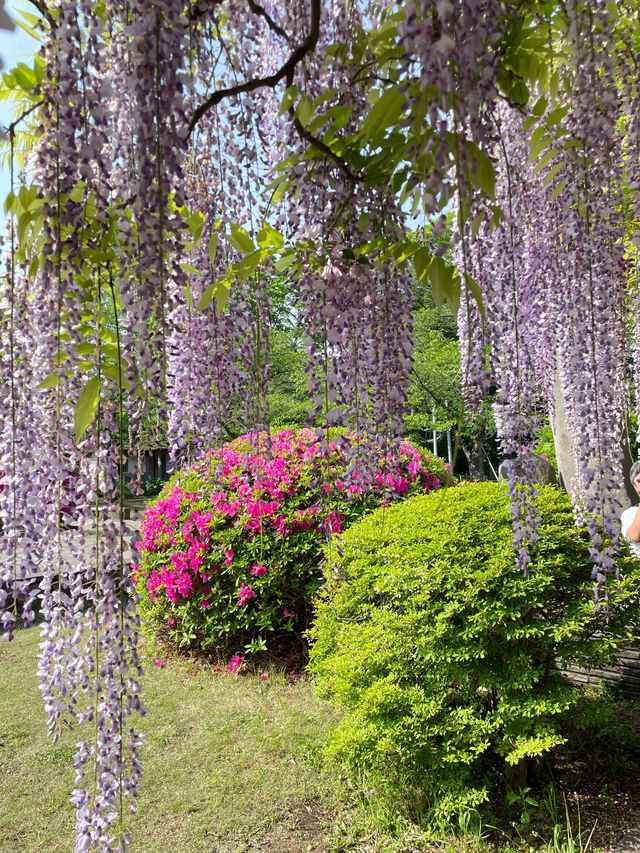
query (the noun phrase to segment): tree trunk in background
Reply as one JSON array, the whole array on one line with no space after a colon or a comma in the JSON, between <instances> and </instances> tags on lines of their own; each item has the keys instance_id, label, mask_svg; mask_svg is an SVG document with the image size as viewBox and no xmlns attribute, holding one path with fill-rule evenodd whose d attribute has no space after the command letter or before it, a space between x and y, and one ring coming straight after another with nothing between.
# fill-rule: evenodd
<instances>
[{"instance_id":1,"label":"tree trunk in background","mask_svg":"<svg viewBox=\"0 0 640 853\"><path fill-rule=\"evenodd\" d=\"M484 481L488 479L480 442L476 442L471 448L465 448L465 454L467 458L469 469L469 479L473 481Z\"/></svg>"},{"instance_id":2,"label":"tree trunk in background","mask_svg":"<svg viewBox=\"0 0 640 853\"><path fill-rule=\"evenodd\" d=\"M469 480L482 482L495 479L488 462L483 447L483 436L482 435L465 444L461 442L460 446L467 460L469 471Z\"/></svg>"},{"instance_id":3,"label":"tree trunk in background","mask_svg":"<svg viewBox=\"0 0 640 853\"><path fill-rule=\"evenodd\" d=\"M568 427L565 404L561 390L559 375L557 373L554 392L555 411L552 426L560 485L571 494L571 483L576 471L576 467L572 452L573 440ZM632 462L630 451L629 441L624 439L624 452L623 469L624 481L619 484L619 497L622 507L637 503L638 497L629 480L629 473Z\"/></svg>"}]
</instances>

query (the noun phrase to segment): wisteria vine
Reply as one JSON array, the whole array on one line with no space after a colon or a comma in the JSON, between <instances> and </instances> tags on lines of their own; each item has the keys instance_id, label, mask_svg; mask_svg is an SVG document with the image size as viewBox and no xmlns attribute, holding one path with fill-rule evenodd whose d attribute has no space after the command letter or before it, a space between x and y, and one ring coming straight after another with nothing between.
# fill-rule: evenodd
<instances>
[{"instance_id":1,"label":"wisteria vine","mask_svg":"<svg viewBox=\"0 0 640 853\"><path fill-rule=\"evenodd\" d=\"M594 0L572 0L552 14L538 4L488 0L416 0L406 4L232 0L37 1L43 35L41 61L23 118L37 117L37 139L24 172L13 167L16 122L8 134L12 170L0 308L0 557L0 613L7 637L20 617L29 625L39 605L44 617L40 672L50 732L84 725L76 754L77 851L125 850L130 842L121 794L133 804L141 774L140 737L132 721L145 710L140 696L136 598L127 567L123 500L125 458L167 437L176 467L236 434L267 431L272 280L286 276L291 283L291 309L304 334L313 426L326 435L336 426L359 432L357 467L361 471L402 435L403 412L411 370L413 293L409 261L454 303L459 291L461 351L467 402L476 406L491 389L502 452L512 458L510 484L516 555L525 571L537 539L529 448L540 419L562 399L574 441L576 510L589 524L596 596L615 567L622 460L622 426L631 404L625 351L629 280L637 289L639 97L631 19ZM442 228L449 205L456 211L455 270L413 234L409 212L419 210ZM636 380L640 328L635 314Z\"/></svg>"}]
</instances>

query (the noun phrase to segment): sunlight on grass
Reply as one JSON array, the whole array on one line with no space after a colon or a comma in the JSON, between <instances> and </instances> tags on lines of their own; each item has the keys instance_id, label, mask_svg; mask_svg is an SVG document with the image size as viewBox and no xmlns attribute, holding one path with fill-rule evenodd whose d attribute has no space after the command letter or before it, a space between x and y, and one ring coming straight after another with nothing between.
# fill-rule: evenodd
<instances>
[{"instance_id":1,"label":"sunlight on grass","mask_svg":"<svg viewBox=\"0 0 640 853\"><path fill-rule=\"evenodd\" d=\"M285 818L288 812L329 794L318 770L318 754L338 716L334 708L314 697L309 684L303 679L292 685L276 673L266 683L255 676L233 677L197 663L169 659L159 668L149 659L143 687L149 713L140 726L149 737L143 751L145 769L138 813L130 819L135 849L148 853L250 849L250 845ZM0 644L0 853L69 851L74 845L74 810L69 800L73 784L72 758L80 732L67 732L54 747L48 738L36 671L38 628L17 632L14 642Z\"/></svg>"}]
</instances>

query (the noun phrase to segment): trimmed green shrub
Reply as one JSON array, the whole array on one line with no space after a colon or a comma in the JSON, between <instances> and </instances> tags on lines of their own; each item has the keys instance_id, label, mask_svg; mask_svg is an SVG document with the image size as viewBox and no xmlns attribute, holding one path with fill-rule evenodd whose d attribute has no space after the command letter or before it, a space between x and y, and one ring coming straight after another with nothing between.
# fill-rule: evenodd
<instances>
[{"instance_id":1,"label":"trimmed green shrub","mask_svg":"<svg viewBox=\"0 0 640 853\"><path fill-rule=\"evenodd\" d=\"M540 541L527 578L515 566L509 510L504 487L486 482L420 496L357 521L342 537L340 553L333 549L328 582L318 597L309 664L321 692L348 710L329 747L352 773L370 775L378 792L405 787L407 805L439 822L469 807L482 811L497 783L525 784L537 763L564 739L561 726L575 708L581 694L555 667L574 663L589 667L603 664L629 636L638 613L640 562L627 554L618 561L623 576L606 609L596 610L591 588L588 538L574 527L571 508L565 495L555 487L542 487L537 503L540 514Z\"/></svg>"}]
</instances>

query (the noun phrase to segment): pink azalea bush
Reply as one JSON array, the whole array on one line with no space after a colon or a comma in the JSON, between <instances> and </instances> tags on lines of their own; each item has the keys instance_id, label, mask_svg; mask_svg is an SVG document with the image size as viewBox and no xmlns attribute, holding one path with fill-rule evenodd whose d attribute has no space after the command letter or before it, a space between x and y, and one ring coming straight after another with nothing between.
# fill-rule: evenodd
<instances>
[{"instance_id":1,"label":"pink azalea bush","mask_svg":"<svg viewBox=\"0 0 640 853\"><path fill-rule=\"evenodd\" d=\"M311 597L322 581L321 544L369 510L388 501L430 491L453 482L447 464L404 441L397 452L380 461L380 468L368 476L355 470L347 483L344 445L318 441L311 430L284 430L268 438L265 434L245 436L210 452L190 467L177 473L145 512L140 548L140 563L131 572L141 598L142 615L152 632L161 625L178 645L248 652L262 650L288 631L300 637L309 622Z\"/></svg>"}]
</instances>

